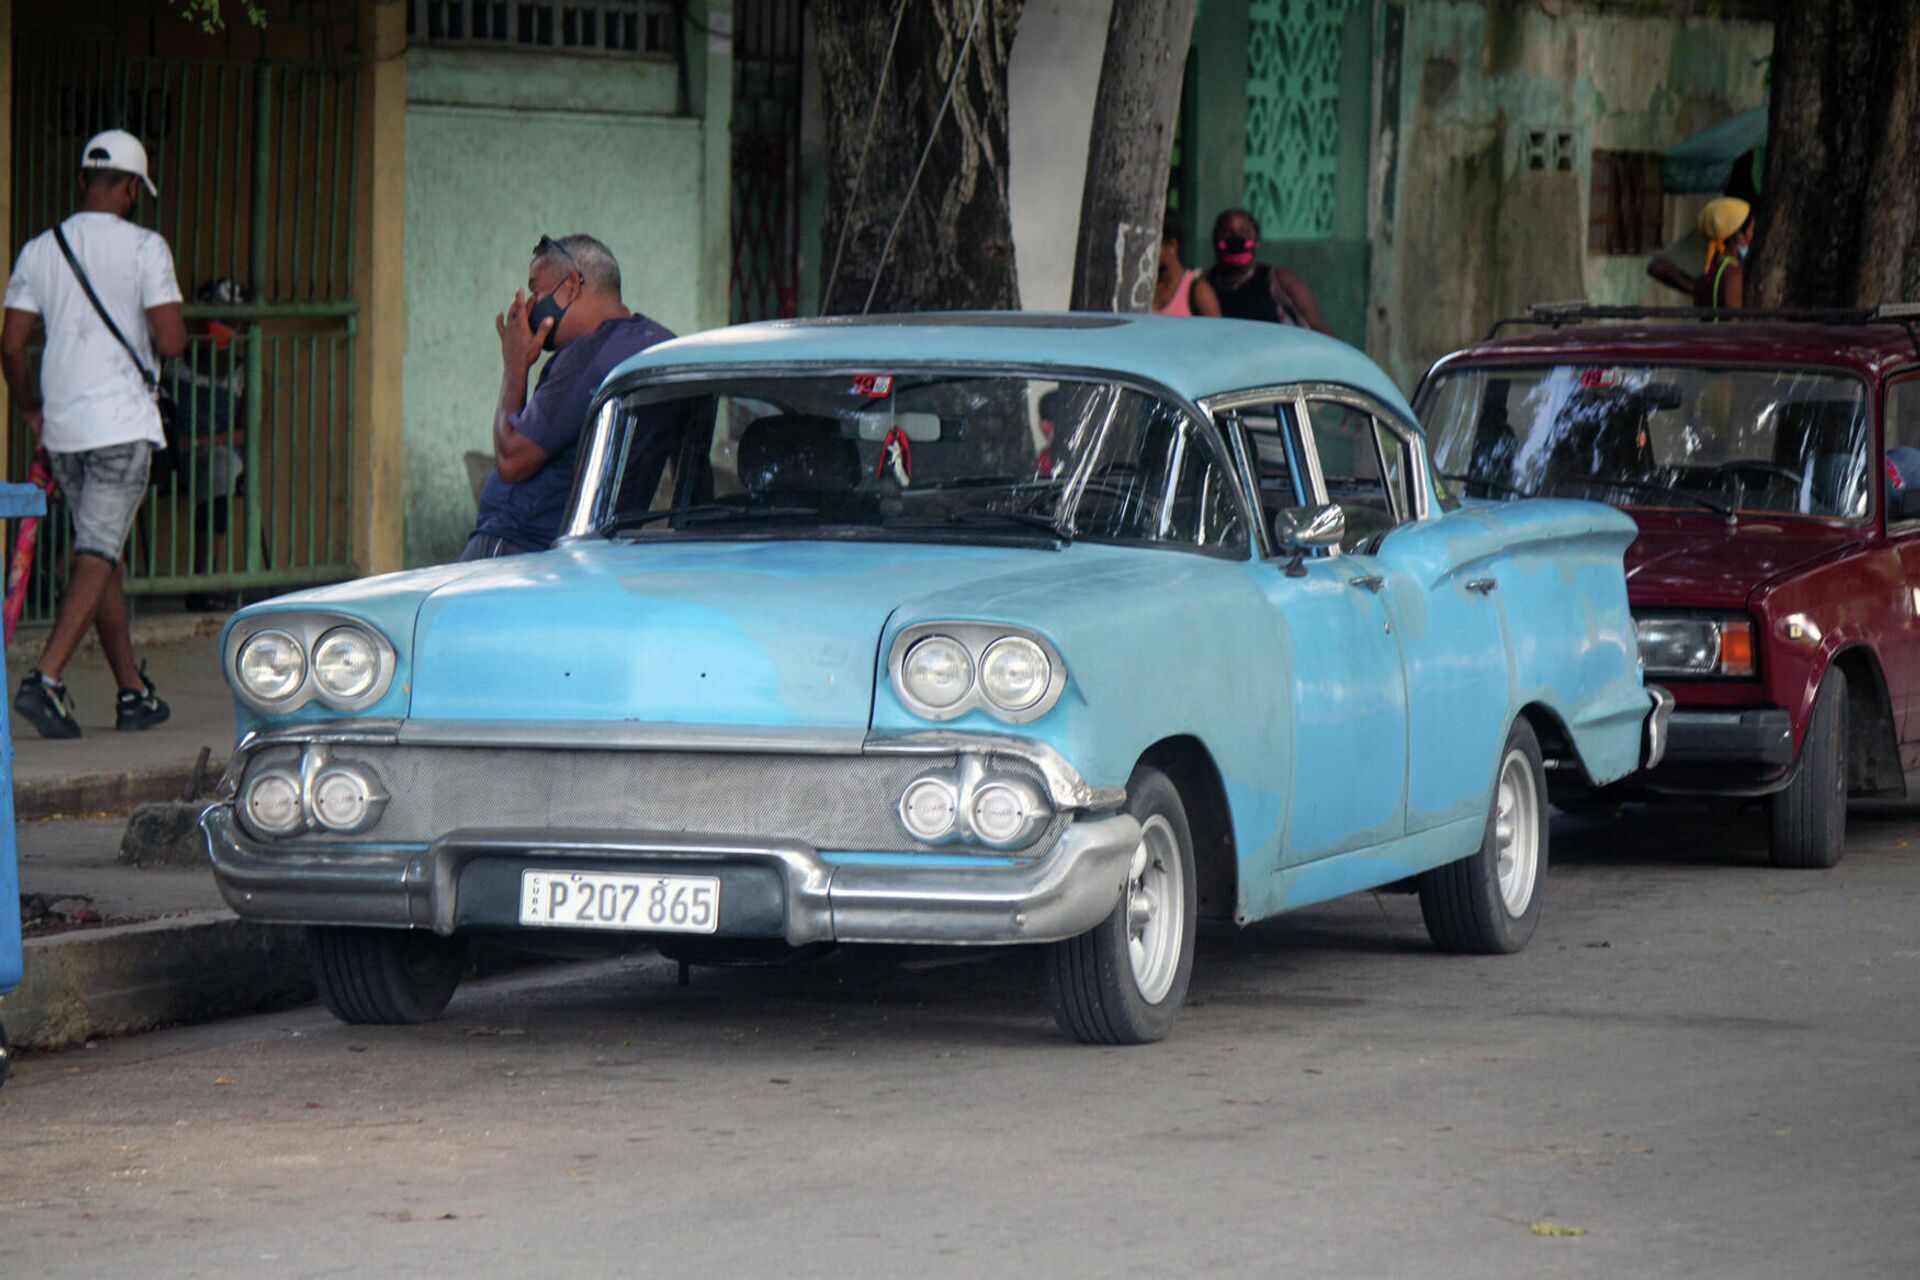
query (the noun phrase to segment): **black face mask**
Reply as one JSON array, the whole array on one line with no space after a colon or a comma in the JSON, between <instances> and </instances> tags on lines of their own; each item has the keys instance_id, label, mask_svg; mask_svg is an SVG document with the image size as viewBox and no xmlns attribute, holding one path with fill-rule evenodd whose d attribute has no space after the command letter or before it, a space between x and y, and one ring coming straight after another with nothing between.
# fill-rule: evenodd
<instances>
[{"instance_id":1,"label":"black face mask","mask_svg":"<svg viewBox=\"0 0 1920 1280\"><path fill-rule=\"evenodd\" d=\"M552 324L548 331L543 344L545 350L552 351L556 349L556 338L561 322L571 305L563 306L556 302L557 289L533 303L528 312L529 329L537 335L543 322L551 318Z\"/></svg>"}]
</instances>

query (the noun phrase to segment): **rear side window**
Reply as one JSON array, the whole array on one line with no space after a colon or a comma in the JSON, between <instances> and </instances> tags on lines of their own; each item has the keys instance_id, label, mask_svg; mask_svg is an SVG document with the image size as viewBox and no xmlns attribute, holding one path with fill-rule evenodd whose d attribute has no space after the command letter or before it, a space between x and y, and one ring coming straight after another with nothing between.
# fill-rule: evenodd
<instances>
[{"instance_id":1,"label":"rear side window","mask_svg":"<svg viewBox=\"0 0 1920 1280\"><path fill-rule=\"evenodd\" d=\"M1920 520L1920 515L1906 514L1920 504L1920 499L1908 495L1920 494L1920 372L1892 384L1888 389L1885 428L1887 511L1889 521Z\"/></svg>"}]
</instances>

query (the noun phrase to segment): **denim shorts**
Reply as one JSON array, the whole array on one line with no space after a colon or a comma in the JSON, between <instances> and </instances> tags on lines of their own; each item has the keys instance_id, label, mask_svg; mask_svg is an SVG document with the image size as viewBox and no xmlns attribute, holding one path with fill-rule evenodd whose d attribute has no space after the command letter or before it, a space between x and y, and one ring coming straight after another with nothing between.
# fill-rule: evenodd
<instances>
[{"instance_id":1,"label":"denim shorts","mask_svg":"<svg viewBox=\"0 0 1920 1280\"><path fill-rule=\"evenodd\" d=\"M70 513L74 529L74 551L117 563L147 490L152 448L149 442L141 440L78 452L49 454L52 474L59 486Z\"/></svg>"}]
</instances>

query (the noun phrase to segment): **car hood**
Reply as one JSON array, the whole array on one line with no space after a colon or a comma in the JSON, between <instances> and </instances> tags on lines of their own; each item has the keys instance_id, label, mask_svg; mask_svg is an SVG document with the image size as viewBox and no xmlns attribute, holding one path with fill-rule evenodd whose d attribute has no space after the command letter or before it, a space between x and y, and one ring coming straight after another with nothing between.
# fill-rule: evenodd
<instances>
[{"instance_id":1,"label":"car hood","mask_svg":"<svg viewBox=\"0 0 1920 1280\"><path fill-rule=\"evenodd\" d=\"M1846 531L1782 525L1744 516L1736 526L1705 520L1659 524L1643 519L1639 536L1626 553L1625 564L1630 600L1636 606L1743 609L1756 589L1778 577L1850 545L1854 538Z\"/></svg>"},{"instance_id":2,"label":"car hood","mask_svg":"<svg viewBox=\"0 0 1920 1280\"><path fill-rule=\"evenodd\" d=\"M804 541L626 543L582 542L539 555L501 558L435 587L420 605L413 641L410 717L438 721L619 721L766 729L865 730L871 716L878 647L888 616L904 602L938 591L973 599L968 588L1006 577L1023 578L1057 565L1056 552L1042 548Z\"/></svg>"}]
</instances>

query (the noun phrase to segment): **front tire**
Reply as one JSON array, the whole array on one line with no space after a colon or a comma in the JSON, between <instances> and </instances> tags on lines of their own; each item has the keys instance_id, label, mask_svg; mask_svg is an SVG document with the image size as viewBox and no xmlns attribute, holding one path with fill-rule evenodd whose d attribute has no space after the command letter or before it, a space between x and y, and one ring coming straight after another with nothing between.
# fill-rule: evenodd
<instances>
[{"instance_id":1,"label":"front tire","mask_svg":"<svg viewBox=\"0 0 1920 1280\"><path fill-rule=\"evenodd\" d=\"M1542 901L1541 887L1548 865L1548 821L1543 757L1533 730L1525 720L1516 720L1503 749L1481 848L1467 858L1429 870L1419 877L1419 893L1423 917L1434 945L1444 951L1462 954L1509 954L1522 950L1536 929Z\"/></svg>"},{"instance_id":2,"label":"front tire","mask_svg":"<svg viewBox=\"0 0 1920 1280\"><path fill-rule=\"evenodd\" d=\"M307 943L314 981L324 1005L342 1022L352 1025L405 1025L432 1021L444 1010L466 970L469 959L468 941L415 930L359 927L317 926L307 929Z\"/></svg>"},{"instance_id":3,"label":"front tire","mask_svg":"<svg viewBox=\"0 0 1920 1280\"><path fill-rule=\"evenodd\" d=\"M1770 853L1773 864L1781 868L1822 869L1834 867L1844 855L1848 775L1848 695L1846 674L1830 666L1819 686L1798 766L1787 788L1772 797Z\"/></svg>"},{"instance_id":4,"label":"front tire","mask_svg":"<svg viewBox=\"0 0 1920 1280\"><path fill-rule=\"evenodd\" d=\"M1163 772L1142 765L1129 782L1126 812L1140 821L1142 832L1121 898L1108 918L1089 932L1051 945L1047 952L1048 988L1058 1026L1069 1036L1089 1044L1140 1044L1161 1040L1172 1030L1190 985L1196 934L1196 882L1191 832L1178 790Z\"/></svg>"}]
</instances>

